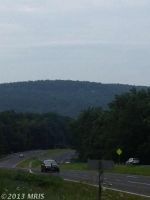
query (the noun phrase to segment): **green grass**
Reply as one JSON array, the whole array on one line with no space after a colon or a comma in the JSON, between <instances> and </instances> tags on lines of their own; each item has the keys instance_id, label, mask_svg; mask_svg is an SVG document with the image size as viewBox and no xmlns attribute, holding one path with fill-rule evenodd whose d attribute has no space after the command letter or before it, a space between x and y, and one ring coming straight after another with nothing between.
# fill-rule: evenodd
<instances>
[{"instance_id":1,"label":"green grass","mask_svg":"<svg viewBox=\"0 0 150 200\"><path fill-rule=\"evenodd\" d=\"M18 163L17 167L22 168L29 168L29 163L34 160L34 158L31 158L24 160L19 163Z\"/></svg>"},{"instance_id":2,"label":"green grass","mask_svg":"<svg viewBox=\"0 0 150 200\"><path fill-rule=\"evenodd\" d=\"M65 164L60 165L60 168L64 170L78 170L83 171L88 170L88 168L87 163L84 163L79 162L75 163L71 163Z\"/></svg>"},{"instance_id":3,"label":"green grass","mask_svg":"<svg viewBox=\"0 0 150 200\"><path fill-rule=\"evenodd\" d=\"M60 155L73 150L65 149L53 149L51 150L47 150L44 154L39 156L40 157L33 157L26 160L24 160L17 165L17 167L22 168L29 168L29 164L32 163L32 168L39 168L41 164L41 160L44 159L52 158L58 155ZM116 165L113 169L105 172L117 173L128 174L139 175L150 176L150 167L142 166L130 166L120 165ZM75 162L73 163L64 164L60 165L60 169L65 170L78 170L82 171L89 170L87 164L88 163Z\"/></svg>"},{"instance_id":4,"label":"green grass","mask_svg":"<svg viewBox=\"0 0 150 200\"><path fill-rule=\"evenodd\" d=\"M73 150L67 149L51 149L49 150L48 150L42 155L43 156L41 157L46 159L50 157L52 158L58 155L61 155L70 151L70 152Z\"/></svg>"},{"instance_id":5,"label":"green grass","mask_svg":"<svg viewBox=\"0 0 150 200\"><path fill-rule=\"evenodd\" d=\"M22 161L19 163L18 163L17 167L22 168L29 168L29 164L32 163L32 168L38 168L41 164L41 160L52 158L54 158L56 156L61 155L70 151L73 151L69 149L49 149L51 150L47 150L44 154L42 154L37 157L32 157Z\"/></svg>"},{"instance_id":6,"label":"green grass","mask_svg":"<svg viewBox=\"0 0 150 200\"><path fill-rule=\"evenodd\" d=\"M142 166L131 166L119 165L115 165L114 169L110 170L106 170L106 172L117 173L126 174L141 175L146 176L150 176L150 167ZM65 164L61 165L61 169L66 170L78 170L82 171L89 170L88 165L87 167L87 163L82 163L78 162L80 163L73 163Z\"/></svg>"},{"instance_id":7,"label":"green grass","mask_svg":"<svg viewBox=\"0 0 150 200\"><path fill-rule=\"evenodd\" d=\"M130 166L120 165L116 165L114 169L109 172L117 173L130 174L139 175L150 176L150 167L142 166Z\"/></svg>"},{"instance_id":8,"label":"green grass","mask_svg":"<svg viewBox=\"0 0 150 200\"><path fill-rule=\"evenodd\" d=\"M37 159L33 159L35 160L32 160L32 165L31 163L32 167L31 165L32 168L37 168L41 166L42 161Z\"/></svg>"},{"instance_id":9,"label":"green grass","mask_svg":"<svg viewBox=\"0 0 150 200\"><path fill-rule=\"evenodd\" d=\"M61 164L60 167L61 170L78 170L82 171L89 170L87 164L85 163L69 163L67 164ZM41 165L41 160L39 160L36 158L31 158L26 160L25 160L18 164L17 167L22 168L28 168L30 163L31 163L31 167L34 168L39 168Z\"/></svg>"},{"instance_id":10,"label":"green grass","mask_svg":"<svg viewBox=\"0 0 150 200\"><path fill-rule=\"evenodd\" d=\"M59 177L55 177L51 175L42 175L30 174L26 172L21 171L9 170L4 170L0 169L0 195L4 193L6 194L13 193L21 193L19 194L25 193L26 195L29 193L43 193L45 197L45 200L97 200L97 195L98 191L97 188L81 183L66 182L60 178ZM102 200L145 200L148 198L144 198L132 195L128 195L124 193L117 192L106 190L104 192L103 190Z\"/></svg>"}]
</instances>

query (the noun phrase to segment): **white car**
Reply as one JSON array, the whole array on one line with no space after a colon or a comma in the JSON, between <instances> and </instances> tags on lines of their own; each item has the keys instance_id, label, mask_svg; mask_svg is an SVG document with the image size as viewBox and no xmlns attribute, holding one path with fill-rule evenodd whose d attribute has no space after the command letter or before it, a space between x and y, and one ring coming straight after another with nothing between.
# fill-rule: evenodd
<instances>
[{"instance_id":1,"label":"white car","mask_svg":"<svg viewBox=\"0 0 150 200\"><path fill-rule=\"evenodd\" d=\"M24 154L20 153L22 154L19 154L19 157L22 158L24 157Z\"/></svg>"},{"instance_id":2,"label":"white car","mask_svg":"<svg viewBox=\"0 0 150 200\"><path fill-rule=\"evenodd\" d=\"M126 162L127 165L138 165L140 162L141 161L137 158L129 158Z\"/></svg>"}]
</instances>

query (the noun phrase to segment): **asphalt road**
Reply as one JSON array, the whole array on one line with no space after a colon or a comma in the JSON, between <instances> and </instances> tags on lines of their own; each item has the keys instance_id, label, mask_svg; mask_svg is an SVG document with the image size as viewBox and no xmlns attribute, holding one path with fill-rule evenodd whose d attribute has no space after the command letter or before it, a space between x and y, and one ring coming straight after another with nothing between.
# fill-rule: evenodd
<instances>
[{"instance_id":1,"label":"asphalt road","mask_svg":"<svg viewBox=\"0 0 150 200\"><path fill-rule=\"evenodd\" d=\"M150 177L133 175L129 175L112 173L105 173L102 178L103 180L103 186L107 188L124 191L141 195L144 195L150 198ZM69 171L63 170L58 175L67 180L71 180L83 182L94 185L98 185L98 173L90 171ZM20 153L10 155L0 161L0 167L5 168L15 168L17 164L23 160L33 156L42 157L42 154L44 154L44 150L40 150L36 151L33 151L23 152L24 156L24 158L20 158L19 155ZM54 157L58 163L62 163L70 160L74 156L74 152L72 151L73 152L69 152L62 154L64 155L59 155ZM32 171L36 173L38 171Z\"/></svg>"},{"instance_id":2,"label":"asphalt road","mask_svg":"<svg viewBox=\"0 0 150 200\"><path fill-rule=\"evenodd\" d=\"M46 151L42 150L36 150L32 151L29 151L17 153L16 153L9 155L6 157L2 159L0 159L0 168L15 168L18 163L22 162L22 161L34 156L39 156L41 155ZM21 158L18 156L22 153L23 153L24 157L22 158Z\"/></svg>"},{"instance_id":3,"label":"asphalt road","mask_svg":"<svg viewBox=\"0 0 150 200\"><path fill-rule=\"evenodd\" d=\"M128 175L120 174L108 173L104 173L103 177L102 175L103 182L103 186L107 188L119 190L137 194L149 196L150 198L150 177L140 176ZM86 171L87 172L75 171L62 171L59 175L65 179L67 179L77 181L86 182L90 184L97 185L98 185L98 173L94 172Z\"/></svg>"}]
</instances>

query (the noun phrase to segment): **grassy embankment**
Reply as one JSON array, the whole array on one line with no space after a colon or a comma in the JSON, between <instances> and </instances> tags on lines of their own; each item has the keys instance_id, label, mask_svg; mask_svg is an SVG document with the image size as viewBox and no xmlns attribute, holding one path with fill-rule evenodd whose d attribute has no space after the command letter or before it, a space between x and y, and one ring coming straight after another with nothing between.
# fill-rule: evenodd
<instances>
[{"instance_id":1,"label":"grassy embankment","mask_svg":"<svg viewBox=\"0 0 150 200\"><path fill-rule=\"evenodd\" d=\"M127 174L142 175L146 176L150 176L150 166L131 166L119 165L115 165L114 169L106 171L107 172L116 173ZM65 169L68 170L89 170L87 164L85 163L72 163L68 164L64 164L60 167L65 170Z\"/></svg>"},{"instance_id":2,"label":"grassy embankment","mask_svg":"<svg viewBox=\"0 0 150 200\"><path fill-rule=\"evenodd\" d=\"M97 200L97 192L98 194L97 188L83 184L79 183L66 182L61 179L62 178L51 176L39 175L27 173L27 172L11 170L2 170L1 168L0 173L0 195L4 194L5 193L7 195L11 193L15 194L25 194L25 198L23 199L27 199L27 195L30 194L44 194L45 200ZM117 193L112 191L106 190L104 192L103 190L102 200L146 200L147 198L136 196L118 192Z\"/></svg>"},{"instance_id":3,"label":"grassy embankment","mask_svg":"<svg viewBox=\"0 0 150 200\"><path fill-rule=\"evenodd\" d=\"M150 166L131 166L119 165L115 165L114 169L105 172L117 173L128 174L139 175L150 176ZM78 170L82 171L89 170L87 164L88 163L74 162L73 163L63 164L60 165L61 170ZM37 157L32 157L19 163L17 167L26 168L28 168L31 162L32 168L39 168L42 160ZM64 154L65 153L72 150L60 149L55 149L53 150L49 150L42 155L41 158L44 159L52 158L58 155Z\"/></svg>"},{"instance_id":4,"label":"grassy embankment","mask_svg":"<svg viewBox=\"0 0 150 200\"><path fill-rule=\"evenodd\" d=\"M28 168L31 162L32 168L36 168L40 167L41 161L42 160L46 159L50 159L56 156L57 156L61 155L70 151L73 151L69 149L54 149L50 150L47 150L45 153L35 157L32 157L28 159L24 160L17 165L17 167L22 168Z\"/></svg>"},{"instance_id":5,"label":"grassy embankment","mask_svg":"<svg viewBox=\"0 0 150 200\"><path fill-rule=\"evenodd\" d=\"M114 169L109 172L112 172L117 173L130 174L139 175L150 176L150 166L130 166L120 165L116 165Z\"/></svg>"}]
</instances>

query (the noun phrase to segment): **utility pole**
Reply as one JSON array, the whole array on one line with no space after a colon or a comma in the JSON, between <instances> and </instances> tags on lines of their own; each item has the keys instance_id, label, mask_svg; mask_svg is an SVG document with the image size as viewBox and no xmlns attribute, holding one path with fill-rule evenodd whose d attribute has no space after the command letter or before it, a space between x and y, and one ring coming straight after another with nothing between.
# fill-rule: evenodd
<instances>
[{"instance_id":1,"label":"utility pole","mask_svg":"<svg viewBox=\"0 0 150 200\"><path fill-rule=\"evenodd\" d=\"M102 198L102 173L103 175L102 163L100 159L98 169L98 180L99 178L98 182L99 180L99 185L98 196L98 200L101 200Z\"/></svg>"}]
</instances>

